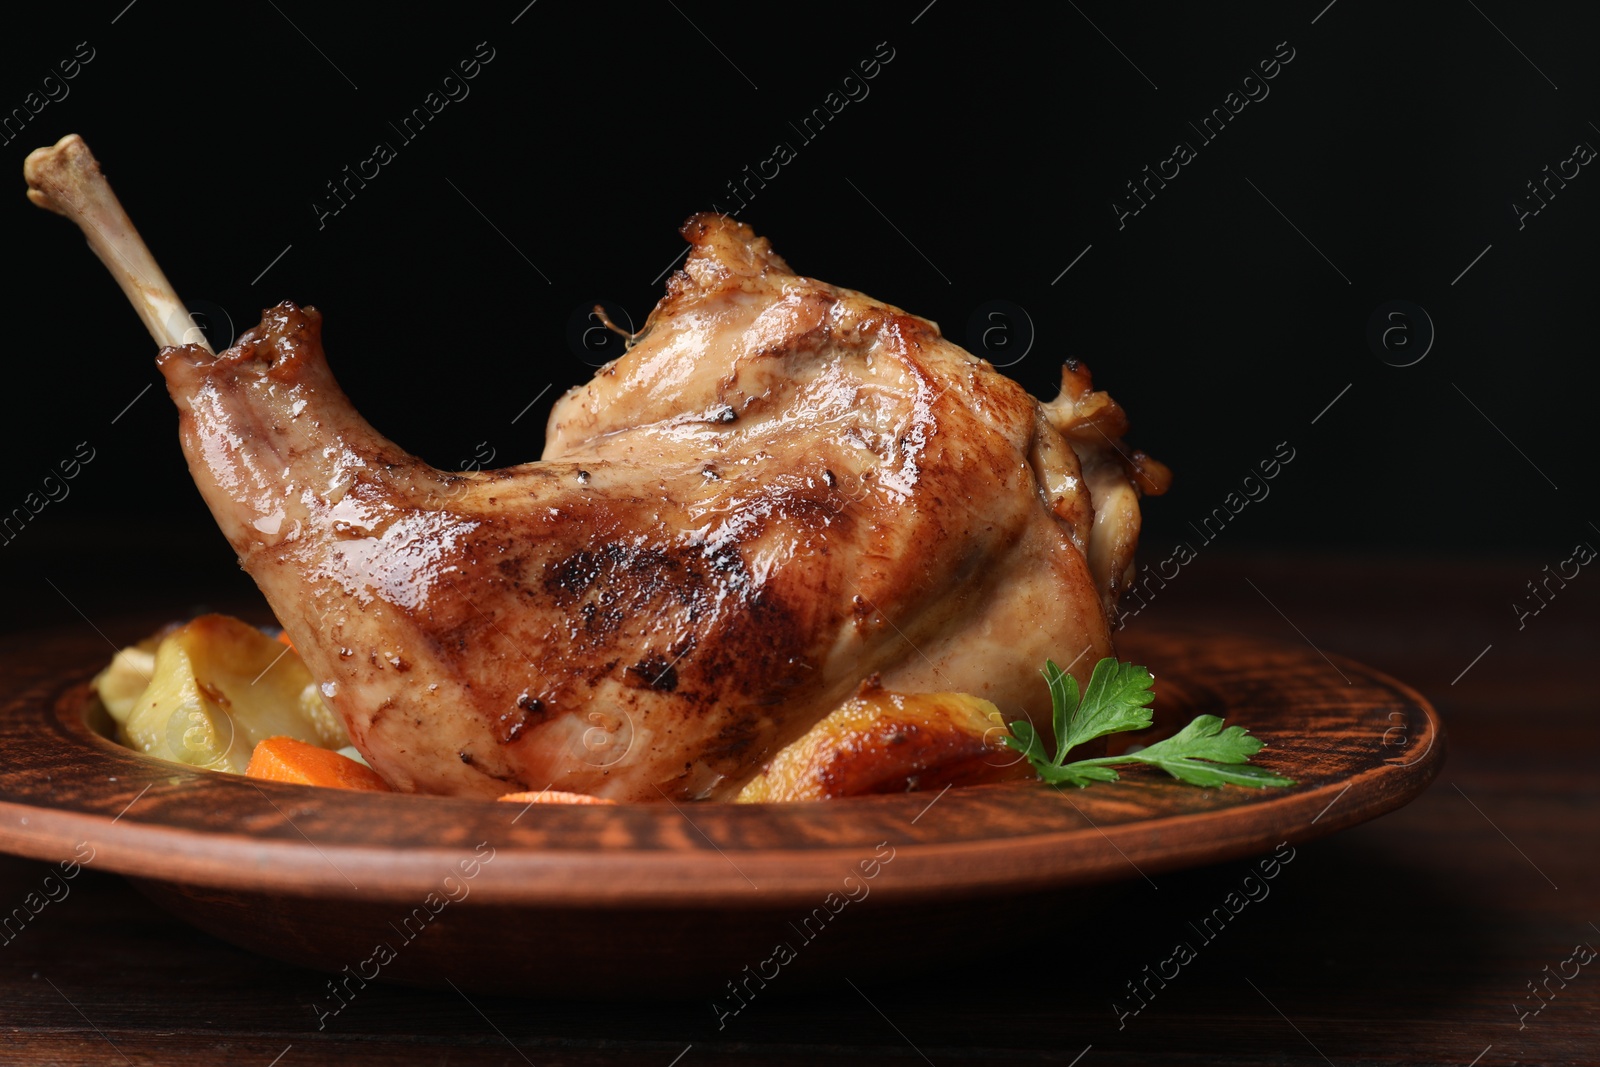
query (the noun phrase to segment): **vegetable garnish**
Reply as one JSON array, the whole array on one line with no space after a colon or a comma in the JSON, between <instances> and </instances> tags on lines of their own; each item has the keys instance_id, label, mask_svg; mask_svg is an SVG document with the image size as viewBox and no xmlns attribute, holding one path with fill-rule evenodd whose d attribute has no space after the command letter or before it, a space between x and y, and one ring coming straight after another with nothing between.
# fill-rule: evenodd
<instances>
[{"instance_id":1,"label":"vegetable garnish","mask_svg":"<svg viewBox=\"0 0 1600 1067\"><path fill-rule=\"evenodd\" d=\"M393 791L386 781L364 764L338 752L306 743L292 737L274 736L255 744L246 772L247 777L274 781L334 788L389 792Z\"/></svg>"},{"instance_id":2,"label":"vegetable garnish","mask_svg":"<svg viewBox=\"0 0 1600 1067\"><path fill-rule=\"evenodd\" d=\"M1295 781L1254 766L1242 766L1265 745L1241 726L1224 727L1224 720L1214 715L1199 715L1177 734L1132 753L1065 762L1072 748L1107 734L1145 729L1152 725L1153 676L1145 667L1107 657L1097 662L1081 697L1077 680L1049 660L1043 671L1052 699L1052 720L1058 748L1053 760L1047 755L1042 739L1027 720L1012 721L1005 743L1027 757L1045 782L1083 787L1093 782L1119 780L1114 764L1144 763L1160 768L1181 781L1208 787L1230 784L1258 788L1294 785Z\"/></svg>"}]
</instances>

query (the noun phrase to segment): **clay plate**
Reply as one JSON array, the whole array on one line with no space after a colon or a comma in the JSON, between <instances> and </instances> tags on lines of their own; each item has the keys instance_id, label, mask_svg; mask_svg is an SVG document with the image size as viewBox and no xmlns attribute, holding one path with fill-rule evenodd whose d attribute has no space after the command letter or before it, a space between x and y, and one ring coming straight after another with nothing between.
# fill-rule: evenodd
<instances>
[{"instance_id":1,"label":"clay plate","mask_svg":"<svg viewBox=\"0 0 1600 1067\"><path fill-rule=\"evenodd\" d=\"M1157 676L1155 738L1205 711L1248 727L1270 745L1255 761L1300 783L1284 790L1198 789L1139 768L1118 782L1060 792L1033 781L792 805L671 804L528 807L460 799L351 792L267 783L150 760L105 738L105 714L85 685L111 653L97 633L49 633L14 640L0 661L7 697L0 714L0 850L53 862L93 853L90 868L120 873L179 916L218 937L272 957L360 979L526 994L716 995L751 967L814 975L911 969L993 946L996 909L1060 908L1062 893L1262 853L1360 823L1406 804L1431 782L1443 759L1442 727L1429 703L1409 687L1359 664L1299 646L1194 631L1136 630L1118 635L1119 656L1148 665ZM326 980L308 978L308 997Z\"/></svg>"}]
</instances>

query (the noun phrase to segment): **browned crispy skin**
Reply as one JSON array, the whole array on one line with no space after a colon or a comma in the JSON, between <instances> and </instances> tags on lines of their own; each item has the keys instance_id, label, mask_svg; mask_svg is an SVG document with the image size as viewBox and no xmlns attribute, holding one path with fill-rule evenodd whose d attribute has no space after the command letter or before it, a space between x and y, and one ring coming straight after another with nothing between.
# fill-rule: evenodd
<instances>
[{"instance_id":1,"label":"browned crispy skin","mask_svg":"<svg viewBox=\"0 0 1600 1067\"><path fill-rule=\"evenodd\" d=\"M684 226L694 249L631 351L556 404L543 460L497 471L450 474L430 467L377 434L351 407L325 364L318 312L284 303L216 359L192 345L161 352L191 470L212 511L371 765L401 790L485 796L549 788L631 800L731 797L782 746L796 740L874 672L894 691L965 691L1045 725L1049 699L1036 671L1047 655L1086 673L1111 648L1103 598L1122 571L1129 518L1119 506L1114 574L1090 573L1096 507L1075 448L1022 388L942 338L933 324L857 293L798 276L743 224L704 214Z\"/></svg>"}]
</instances>

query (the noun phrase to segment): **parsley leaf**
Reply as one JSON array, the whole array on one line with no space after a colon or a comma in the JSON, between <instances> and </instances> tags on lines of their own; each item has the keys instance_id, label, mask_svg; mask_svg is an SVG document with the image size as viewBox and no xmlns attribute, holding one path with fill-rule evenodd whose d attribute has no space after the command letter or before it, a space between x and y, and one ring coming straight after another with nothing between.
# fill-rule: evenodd
<instances>
[{"instance_id":1,"label":"parsley leaf","mask_svg":"<svg viewBox=\"0 0 1600 1067\"><path fill-rule=\"evenodd\" d=\"M1080 696L1077 680L1048 660L1043 672L1052 697L1052 720L1057 741L1056 756L1049 758L1042 738L1027 720L1012 722L1005 743L1028 758L1045 782L1082 787L1097 781L1115 781L1120 777L1111 764L1142 763L1160 768L1183 782L1208 787L1230 784L1256 788L1293 785L1295 781L1254 766L1242 766L1265 745L1241 726L1226 727L1221 717L1201 714L1177 734L1132 753L1065 762L1071 750L1088 741L1112 733L1146 729L1152 724L1153 677L1146 668L1107 657L1098 662Z\"/></svg>"}]
</instances>

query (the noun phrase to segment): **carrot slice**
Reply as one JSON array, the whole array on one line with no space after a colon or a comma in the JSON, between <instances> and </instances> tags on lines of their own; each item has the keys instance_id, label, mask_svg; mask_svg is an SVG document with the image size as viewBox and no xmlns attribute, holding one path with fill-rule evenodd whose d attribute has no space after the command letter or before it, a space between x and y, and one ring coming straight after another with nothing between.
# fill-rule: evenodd
<instances>
[{"instance_id":1,"label":"carrot slice","mask_svg":"<svg viewBox=\"0 0 1600 1067\"><path fill-rule=\"evenodd\" d=\"M286 632L280 631L275 640L286 646L291 650L295 649L292 641Z\"/></svg>"},{"instance_id":2,"label":"carrot slice","mask_svg":"<svg viewBox=\"0 0 1600 1067\"><path fill-rule=\"evenodd\" d=\"M275 736L259 742L254 749L246 772L247 776L267 780L336 788L376 791L392 791L391 787L374 771L339 753L284 736Z\"/></svg>"},{"instance_id":3,"label":"carrot slice","mask_svg":"<svg viewBox=\"0 0 1600 1067\"><path fill-rule=\"evenodd\" d=\"M613 800L578 793L548 790L538 791L515 792L498 796L497 801L528 804L536 803L597 804L616 804Z\"/></svg>"}]
</instances>

